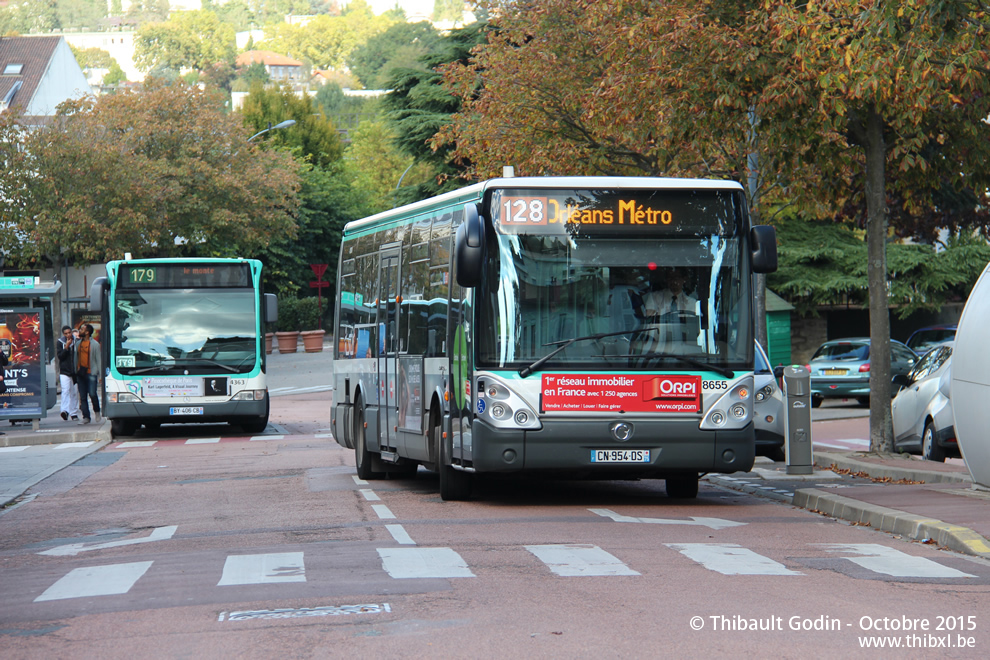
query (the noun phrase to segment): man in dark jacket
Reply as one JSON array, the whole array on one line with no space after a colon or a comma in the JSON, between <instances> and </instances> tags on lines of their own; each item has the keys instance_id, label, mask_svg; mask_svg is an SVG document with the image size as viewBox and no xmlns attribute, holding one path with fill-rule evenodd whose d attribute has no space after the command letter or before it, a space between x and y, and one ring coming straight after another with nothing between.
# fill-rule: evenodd
<instances>
[{"instance_id":1,"label":"man in dark jacket","mask_svg":"<svg viewBox=\"0 0 990 660\"><path fill-rule=\"evenodd\" d=\"M65 325L62 329L62 334L57 343L57 355L59 363L61 393L62 391L60 410L62 419L67 420L71 415L71 419L78 419L80 413L78 391L77 391L74 361L74 352L78 339L74 338L70 326Z\"/></svg>"}]
</instances>

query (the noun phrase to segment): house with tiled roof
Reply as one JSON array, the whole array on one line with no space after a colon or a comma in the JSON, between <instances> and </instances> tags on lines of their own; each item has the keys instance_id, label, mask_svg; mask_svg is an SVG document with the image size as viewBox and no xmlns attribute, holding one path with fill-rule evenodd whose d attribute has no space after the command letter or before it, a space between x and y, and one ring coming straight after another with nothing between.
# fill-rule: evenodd
<instances>
[{"instance_id":1,"label":"house with tiled roof","mask_svg":"<svg viewBox=\"0 0 990 660\"><path fill-rule=\"evenodd\" d=\"M272 81L297 82L302 82L304 77L304 67L302 62L272 51L260 50L251 50L240 54L236 60L236 67L246 67L256 63L263 63Z\"/></svg>"},{"instance_id":2,"label":"house with tiled roof","mask_svg":"<svg viewBox=\"0 0 990 660\"><path fill-rule=\"evenodd\" d=\"M0 113L15 108L24 115L27 125L42 125L48 117L53 116L58 105L67 99L78 98L93 93L83 72L64 38L59 36L35 36L31 37L0 37Z\"/></svg>"}]
</instances>

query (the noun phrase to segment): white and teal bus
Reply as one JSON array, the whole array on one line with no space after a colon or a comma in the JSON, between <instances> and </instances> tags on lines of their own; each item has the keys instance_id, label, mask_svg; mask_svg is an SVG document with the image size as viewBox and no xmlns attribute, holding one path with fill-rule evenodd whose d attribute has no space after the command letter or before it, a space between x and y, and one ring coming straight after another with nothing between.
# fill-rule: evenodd
<instances>
[{"instance_id":1,"label":"white and teal bus","mask_svg":"<svg viewBox=\"0 0 990 660\"><path fill-rule=\"evenodd\" d=\"M497 178L347 224L343 231L337 286L332 421L336 442L353 450L360 478L412 475L420 464L439 473L443 500L470 498L474 474L514 473L599 479L662 478L671 497L695 497L700 473L750 471L754 461L754 294L751 274L776 270L776 235L771 227L751 226L741 185L725 181L622 177Z\"/></svg>"},{"instance_id":2,"label":"white and teal bus","mask_svg":"<svg viewBox=\"0 0 990 660\"><path fill-rule=\"evenodd\" d=\"M90 310L102 313L102 350L104 361L104 416L111 420L113 435L128 436L141 426L153 431L165 423L192 423L229 422L252 434L263 431L268 423L270 403L267 389L264 323L274 321L277 314L275 295L262 293L260 261L249 259L170 258L111 261L106 266L107 276L96 279L91 288Z\"/></svg>"}]
</instances>

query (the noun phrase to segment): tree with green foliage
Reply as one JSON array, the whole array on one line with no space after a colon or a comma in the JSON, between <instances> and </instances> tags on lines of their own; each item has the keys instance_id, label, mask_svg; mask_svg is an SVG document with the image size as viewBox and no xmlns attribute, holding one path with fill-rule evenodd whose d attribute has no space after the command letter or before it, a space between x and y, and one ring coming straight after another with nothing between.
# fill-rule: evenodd
<instances>
[{"instance_id":1,"label":"tree with green foliage","mask_svg":"<svg viewBox=\"0 0 990 660\"><path fill-rule=\"evenodd\" d=\"M151 81L141 91L122 91L112 95L69 101L61 105L52 123L24 134L18 115L0 112L0 160L6 167L0 186L0 210L6 231L0 237L0 247L13 267L31 268L100 262L121 257L125 251L137 256L250 256L267 245L271 236L291 236L295 233L299 183L297 163L284 151L260 148L247 140L249 136L239 117L225 113L223 95L181 85L166 86Z\"/></svg>"},{"instance_id":2,"label":"tree with green foliage","mask_svg":"<svg viewBox=\"0 0 990 660\"><path fill-rule=\"evenodd\" d=\"M62 29L95 29L107 15L107 5L105 0L58 0L56 7L56 12Z\"/></svg>"},{"instance_id":3,"label":"tree with green foliage","mask_svg":"<svg viewBox=\"0 0 990 660\"><path fill-rule=\"evenodd\" d=\"M345 12L341 16L320 15L303 25L282 22L265 28L266 39L256 43L256 48L270 50L307 62L316 69L342 69L346 64L346 60L353 50L374 35L386 30L396 19L385 16L375 16L364 0L354 0L349 3Z\"/></svg>"},{"instance_id":4,"label":"tree with green foliage","mask_svg":"<svg viewBox=\"0 0 990 660\"><path fill-rule=\"evenodd\" d=\"M392 68L407 67L421 58L432 53L441 35L426 21L413 24L403 22L394 24L382 33L372 36L363 44L356 47L347 59L348 66L366 89L383 89L389 80Z\"/></svg>"},{"instance_id":5,"label":"tree with green foliage","mask_svg":"<svg viewBox=\"0 0 990 660\"><path fill-rule=\"evenodd\" d=\"M453 62L467 63L472 49L486 38L487 23L479 22L460 29L453 30L438 41L435 52L420 59L421 68L396 68L387 84L392 91L383 98L382 107L388 127L396 136L396 143L402 151L432 168L434 175L421 184L403 187L398 194L398 203L414 202L465 185L467 180L463 173L471 167L463 158L455 162L457 157L453 143L434 143L434 136L450 123L454 114L461 108L461 100L444 86L442 76L434 68Z\"/></svg>"},{"instance_id":6,"label":"tree with green foliage","mask_svg":"<svg viewBox=\"0 0 990 660\"><path fill-rule=\"evenodd\" d=\"M215 13L207 10L173 12L167 21L142 25L135 34L134 62L145 70L168 68L177 71L186 68L203 71L219 63L233 64L236 54L235 34L232 27L221 22Z\"/></svg>"},{"instance_id":7,"label":"tree with green foliage","mask_svg":"<svg viewBox=\"0 0 990 660\"><path fill-rule=\"evenodd\" d=\"M295 120L296 124L288 128L269 132L258 138L272 145L290 149L297 157L318 167L325 167L339 160L343 152L343 146L335 128L323 112L319 111L309 96L298 97L288 85L280 88L263 87L260 83L254 83L239 112L243 122L255 132L260 131L289 119Z\"/></svg>"},{"instance_id":8,"label":"tree with green foliage","mask_svg":"<svg viewBox=\"0 0 990 660\"><path fill-rule=\"evenodd\" d=\"M400 151L395 143L395 136L383 120L363 121L350 136L351 142L346 151L346 157L349 164L358 174L357 178L371 194L369 202L374 212L384 211L398 205L398 194L402 186L417 186L425 184L432 179L432 169L428 164L415 161L412 157Z\"/></svg>"}]
</instances>

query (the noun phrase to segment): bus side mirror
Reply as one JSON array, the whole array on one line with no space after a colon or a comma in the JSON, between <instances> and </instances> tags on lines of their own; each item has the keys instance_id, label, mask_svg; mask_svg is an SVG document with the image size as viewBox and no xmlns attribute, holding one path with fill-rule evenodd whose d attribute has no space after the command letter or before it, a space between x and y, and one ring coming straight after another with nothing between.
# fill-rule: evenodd
<instances>
[{"instance_id":1,"label":"bus side mirror","mask_svg":"<svg viewBox=\"0 0 990 660\"><path fill-rule=\"evenodd\" d=\"M469 203L464 206L464 220L457 229L455 236L455 263L457 284L463 287L472 288L480 284L484 267L485 247L485 233L484 218L479 214L477 204Z\"/></svg>"},{"instance_id":2,"label":"bus side mirror","mask_svg":"<svg viewBox=\"0 0 990 660\"><path fill-rule=\"evenodd\" d=\"M752 261L752 269L754 273L768 273L775 272L778 266L776 236L775 230L772 226L758 225L750 228L750 237Z\"/></svg>"},{"instance_id":3,"label":"bus side mirror","mask_svg":"<svg viewBox=\"0 0 990 660\"><path fill-rule=\"evenodd\" d=\"M275 294L266 293L264 296L264 323L273 323L277 321L278 315L278 311L277 298Z\"/></svg>"},{"instance_id":4,"label":"bus side mirror","mask_svg":"<svg viewBox=\"0 0 990 660\"><path fill-rule=\"evenodd\" d=\"M99 277L94 280L91 286L90 293L90 299L89 308L91 312L103 312L103 296L105 291L109 289L108 279L105 277Z\"/></svg>"}]
</instances>

